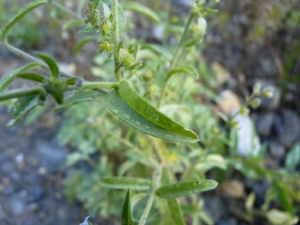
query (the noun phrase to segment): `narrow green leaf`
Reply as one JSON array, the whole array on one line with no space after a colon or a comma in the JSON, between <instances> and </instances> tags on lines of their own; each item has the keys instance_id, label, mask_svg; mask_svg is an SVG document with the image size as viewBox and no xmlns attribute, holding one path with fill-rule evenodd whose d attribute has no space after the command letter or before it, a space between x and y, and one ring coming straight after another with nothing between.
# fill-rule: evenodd
<instances>
[{"instance_id":1,"label":"narrow green leaf","mask_svg":"<svg viewBox=\"0 0 300 225\"><path fill-rule=\"evenodd\" d=\"M89 36L87 37L86 37L79 41L76 45L73 50L73 54L76 56L80 50L81 50L84 45L92 41L97 40L100 38L97 36Z\"/></svg>"},{"instance_id":2,"label":"narrow green leaf","mask_svg":"<svg viewBox=\"0 0 300 225\"><path fill-rule=\"evenodd\" d=\"M122 211L122 217L121 215L122 221L122 225L132 225L133 220L132 220L131 203L131 195L130 190L129 188L126 194L125 200L123 204Z\"/></svg>"},{"instance_id":3,"label":"narrow green leaf","mask_svg":"<svg viewBox=\"0 0 300 225\"><path fill-rule=\"evenodd\" d=\"M144 99L140 96L130 87L127 81L124 80L120 82L118 90L110 92L107 96L106 101L108 108L118 116L118 117L131 126L143 132L153 136L172 141L187 142L194 142L198 140L198 136L192 131L183 127L183 126L177 123L159 111L151 105Z\"/></svg>"},{"instance_id":4,"label":"narrow green leaf","mask_svg":"<svg viewBox=\"0 0 300 225\"><path fill-rule=\"evenodd\" d=\"M103 13L106 19L107 18L108 19L110 17L111 13L111 11L108 5L103 2L102 1L101 5L102 3Z\"/></svg>"},{"instance_id":5,"label":"narrow green leaf","mask_svg":"<svg viewBox=\"0 0 300 225\"><path fill-rule=\"evenodd\" d=\"M297 166L300 162L300 143L296 143L290 150L286 156L285 161L285 167L289 172L293 172Z\"/></svg>"},{"instance_id":6,"label":"narrow green leaf","mask_svg":"<svg viewBox=\"0 0 300 225\"><path fill-rule=\"evenodd\" d=\"M218 184L216 181L210 180L201 180L199 181L195 181L181 182L174 184L163 186L156 190L156 193L159 197L168 199L181 197L186 196L193 194L210 190L214 189Z\"/></svg>"},{"instance_id":7,"label":"narrow green leaf","mask_svg":"<svg viewBox=\"0 0 300 225\"><path fill-rule=\"evenodd\" d=\"M77 78L71 78L67 80L64 82L68 85L75 85L77 81Z\"/></svg>"},{"instance_id":8,"label":"narrow green leaf","mask_svg":"<svg viewBox=\"0 0 300 225\"><path fill-rule=\"evenodd\" d=\"M46 79L41 75L34 73L21 73L16 75L17 77L25 79L34 81L42 83L45 82Z\"/></svg>"},{"instance_id":9,"label":"narrow green leaf","mask_svg":"<svg viewBox=\"0 0 300 225\"><path fill-rule=\"evenodd\" d=\"M171 131L164 128L156 125L151 121L148 120L137 112L124 101L117 90L115 90L110 92L110 93L106 95L105 102L108 108L118 117L126 123L131 126L144 133L167 140L171 141L184 142L189 143L197 141L197 137L192 137L176 133L181 130L174 128L175 131ZM158 111L155 111L158 119L163 117L159 117ZM147 102L148 106L151 105ZM147 105L144 106L147 107Z\"/></svg>"},{"instance_id":10,"label":"narrow green leaf","mask_svg":"<svg viewBox=\"0 0 300 225\"><path fill-rule=\"evenodd\" d=\"M159 16L152 10L146 6L137 2L125 2L123 3L122 4L122 8L125 10L129 10L137 12L147 17L152 20L156 23L159 24L161 22Z\"/></svg>"},{"instance_id":11,"label":"narrow green leaf","mask_svg":"<svg viewBox=\"0 0 300 225\"><path fill-rule=\"evenodd\" d=\"M70 97L65 99L64 102L64 104L58 106L53 110L56 112L64 108L69 107L73 105L78 104L83 102L98 101L103 101L105 96L105 95L99 92L91 90L78 90Z\"/></svg>"},{"instance_id":12,"label":"narrow green leaf","mask_svg":"<svg viewBox=\"0 0 300 225\"><path fill-rule=\"evenodd\" d=\"M48 66L51 71L51 72L54 77L58 77L59 75L59 68L57 64L54 59L49 56L49 55L42 53L37 53L37 54Z\"/></svg>"},{"instance_id":13,"label":"narrow green leaf","mask_svg":"<svg viewBox=\"0 0 300 225\"><path fill-rule=\"evenodd\" d=\"M187 65L179 68L177 68L170 70L167 74L167 79L170 79L174 74L179 73L185 73L191 76L196 79L198 79L198 71L192 66Z\"/></svg>"},{"instance_id":14,"label":"narrow green leaf","mask_svg":"<svg viewBox=\"0 0 300 225\"><path fill-rule=\"evenodd\" d=\"M49 2L46 0L35 0L37 1L32 1L25 6L16 16L5 25L3 30L2 31L2 41L5 42L7 41L7 36L10 30L14 25L15 24L23 17L28 13L39 6L45 4Z\"/></svg>"},{"instance_id":15,"label":"narrow green leaf","mask_svg":"<svg viewBox=\"0 0 300 225\"><path fill-rule=\"evenodd\" d=\"M151 188L152 184L153 183L149 180L140 178L128 177L105 177L107 178L102 178L100 182L100 185L105 187L119 189L123 189L142 190L147 190Z\"/></svg>"},{"instance_id":16,"label":"narrow green leaf","mask_svg":"<svg viewBox=\"0 0 300 225\"><path fill-rule=\"evenodd\" d=\"M198 43L203 37L205 35L207 24L206 20L202 17L199 17L198 20L197 31L194 33L193 37L189 40L188 41L185 45L187 47L193 46L194 45Z\"/></svg>"},{"instance_id":17,"label":"narrow green leaf","mask_svg":"<svg viewBox=\"0 0 300 225\"><path fill-rule=\"evenodd\" d=\"M10 110L10 113L13 118L12 120L8 122L7 126L13 126L17 124L25 115L27 113L32 109L39 104L39 96L30 96L28 97L23 97L18 99L13 105Z\"/></svg>"},{"instance_id":18,"label":"narrow green leaf","mask_svg":"<svg viewBox=\"0 0 300 225\"><path fill-rule=\"evenodd\" d=\"M163 55L167 60L172 60L173 58L173 56L171 52L162 46L153 44L145 44L141 46L141 49L146 49L151 50Z\"/></svg>"},{"instance_id":19,"label":"narrow green leaf","mask_svg":"<svg viewBox=\"0 0 300 225\"><path fill-rule=\"evenodd\" d=\"M11 71L5 75L0 79L0 92L4 90L16 77L17 74L25 72L32 69L40 66L40 64L35 62L28 64L25 66L15 69Z\"/></svg>"},{"instance_id":20,"label":"narrow green leaf","mask_svg":"<svg viewBox=\"0 0 300 225\"><path fill-rule=\"evenodd\" d=\"M95 34L96 33L94 29L91 25L89 25L85 27L79 31L79 34Z\"/></svg>"},{"instance_id":21,"label":"narrow green leaf","mask_svg":"<svg viewBox=\"0 0 300 225\"><path fill-rule=\"evenodd\" d=\"M180 206L177 200L178 199L166 199L170 214L171 214L171 219L172 217L173 223L175 225L186 225L185 221L184 220L182 211Z\"/></svg>"}]
</instances>

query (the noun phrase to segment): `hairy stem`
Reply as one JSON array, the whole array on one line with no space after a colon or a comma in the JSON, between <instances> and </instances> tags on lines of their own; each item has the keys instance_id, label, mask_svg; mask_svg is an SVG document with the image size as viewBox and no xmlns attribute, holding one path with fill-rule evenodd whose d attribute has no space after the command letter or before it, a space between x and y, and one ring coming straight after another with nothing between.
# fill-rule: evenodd
<instances>
[{"instance_id":1,"label":"hairy stem","mask_svg":"<svg viewBox=\"0 0 300 225\"><path fill-rule=\"evenodd\" d=\"M140 221L138 225L145 225L146 221L152 206L154 199L155 195L156 187L158 184L161 177L162 169L162 165L160 165L153 177L153 184L154 184L151 191L150 195L143 213L141 217Z\"/></svg>"},{"instance_id":2,"label":"hairy stem","mask_svg":"<svg viewBox=\"0 0 300 225\"><path fill-rule=\"evenodd\" d=\"M194 14L192 13L190 13L188 20L185 26L184 31L181 37L180 41L178 45L173 59L169 70L175 69L173 68L176 66L178 59L180 53L185 39L189 28L192 21L194 17ZM168 85L167 85L169 80L170 79L166 78L159 101L158 100L157 108L159 109L160 107Z\"/></svg>"},{"instance_id":3,"label":"hairy stem","mask_svg":"<svg viewBox=\"0 0 300 225\"><path fill-rule=\"evenodd\" d=\"M32 88L21 90L10 91L2 94L0 94L0 101L3 101L15 98L29 96L36 95L42 93L44 90L40 87L34 87Z\"/></svg>"},{"instance_id":4,"label":"hairy stem","mask_svg":"<svg viewBox=\"0 0 300 225\"><path fill-rule=\"evenodd\" d=\"M122 79L122 75L120 69L118 65L118 58L116 54L117 54L116 50L116 46L117 46L120 40L119 33L119 29L118 12L118 0L114 0L114 41L115 51L114 55L115 73L116 79L119 83Z\"/></svg>"},{"instance_id":5,"label":"hairy stem","mask_svg":"<svg viewBox=\"0 0 300 225\"><path fill-rule=\"evenodd\" d=\"M48 65L41 60L23 51L18 49L7 43L1 42L0 43L0 47L2 47L12 53L24 59L29 61L38 62L43 68L48 69L49 69ZM65 77L76 78L74 77L79 78L75 76L66 72L61 71L60 73Z\"/></svg>"},{"instance_id":6,"label":"hairy stem","mask_svg":"<svg viewBox=\"0 0 300 225\"><path fill-rule=\"evenodd\" d=\"M100 89L105 88L107 89L116 88L118 87L118 83L112 82L83 82L81 86L77 87L78 86L70 86L69 85L68 90L72 90L87 89Z\"/></svg>"}]
</instances>

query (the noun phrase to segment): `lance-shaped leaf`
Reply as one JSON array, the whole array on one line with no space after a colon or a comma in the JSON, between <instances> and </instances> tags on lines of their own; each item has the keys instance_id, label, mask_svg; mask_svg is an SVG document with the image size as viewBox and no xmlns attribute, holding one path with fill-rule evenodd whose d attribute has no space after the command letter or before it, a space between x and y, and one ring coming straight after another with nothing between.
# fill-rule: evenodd
<instances>
[{"instance_id":1,"label":"lance-shaped leaf","mask_svg":"<svg viewBox=\"0 0 300 225\"><path fill-rule=\"evenodd\" d=\"M73 105L78 104L84 102L99 101L103 100L105 96L101 93L96 91L84 90L81 90L77 91L70 97L66 99L65 99L63 104L56 107L54 110L57 111L64 108L69 107Z\"/></svg>"},{"instance_id":2,"label":"lance-shaped leaf","mask_svg":"<svg viewBox=\"0 0 300 225\"><path fill-rule=\"evenodd\" d=\"M154 11L142 4L135 2L125 2L122 4L122 8L125 10L129 10L137 12L149 18L155 22L159 24L161 22L159 17Z\"/></svg>"},{"instance_id":3,"label":"lance-shaped leaf","mask_svg":"<svg viewBox=\"0 0 300 225\"><path fill-rule=\"evenodd\" d=\"M162 46L153 44L145 44L141 46L141 49L148 49L156 52L163 55L167 60L172 60L173 58L173 56L171 52Z\"/></svg>"},{"instance_id":4,"label":"lance-shaped leaf","mask_svg":"<svg viewBox=\"0 0 300 225\"><path fill-rule=\"evenodd\" d=\"M48 2L48 0L35 0L37 1L32 1L25 6L16 16L5 25L3 30L2 31L2 38L3 42L6 42L7 38L7 36L10 30L13 26L15 24L21 19L28 13L39 6L43 4L49 3Z\"/></svg>"},{"instance_id":5,"label":"lance-shaped leaf","mask_svg":"<svg viewBox=\"0 0 300 225\"><path fill-rule=\"evenodd\" d=\"M296 145L292 147L288 153L287 153L285 161L285 167L289 172L293 172L299 163L300 161L300 143L297 143Z\"/></svg>"},{"instance_id":6,"label":"lance-shaped leaf","mask_svg":"<svg viewBox=\"0 0 300 225\"><path fill-rule=\"evenodd\" d=\"M49 56L49 55L42 53L37 53L37 54L48 66L51 71L51 72L54 77L58 77L59 75L59 68L57 64L54 59Z\"/></svg>"},{"instance_id":7,"label":"lance-shaped leaf","mask_svg":"<svg viewBox=\"0 0 300 225\"><path fill-rule=\"evenodd\" d=\"M7 126L13 126L17 124L28 112L39 104L39 96L35 95L37 96L31 96L19 98L13 105L10 110L10 113L13 118L12 120L8 122Z\"/></svg>"},{"instance_id":8,"label":"lance-shaped leaf","mask_svg":"<svg viewBox=\"0 0 300 225\"><path fill-rule=\"evenodd\" d=\"M210 180L202 180L198 181L180 182L179 183L163 186L156 190L156 193L159 197L169 199L181 197L186 196L193 194L210 190L214 189L218 184L216 181Z\"/></svg>"},{"instance_id":9,"label":"lance-shaped leaf","mask_svg":"<svg viewBox=\"0 0 300 225\"><path fill-rule=\"evenodd\" d=\"M123 204L122 211L122 225L132 225L133 220L132 220L131 203L131 198L130 189L129 189L126 194L126 196Z\"/></svg>"},{"instance_id":10,"label":"lance-shaped leaf","mask_svg":"<svg viewBox=\"0 0 300 225\"><path fill-rule=\"evenodd\" d=\"M35 62L28 64L22 67L15 69L11 71L5 75L0 79L0 92L2 91L16 78L17 74L25 72L32 69L40 66L40 64Z\"/></svg>"},{"instance_id":11,"label":"lance-shaped leaf","mask_svg":"<svg viewBox=\"0 0 300 225\"><path fill-rule=\"evenodd\" d=\"M100 185L105 187L118 189L122 189L141 190L147 190L151 188L152 184L153 183L149 180L140 178L128 177L105 177L107 178L102 178L100 181Z\"/></svg>"},{"instance_id":12,"label":"lance-shaped leaf","mask_svg":"<svg viewBox=\"0 0 300 225\"><path fill-rule=\"evenodd\" d=\"M46 81L46 79L41 75L34 73L19 73L21 74L17 74L17 77L25 79L34 81L42 83Z\"/></svg>"},{"instance_id":13,"label":"lance-shaped leaf","mask_svg":"<svg viewBox=\"0 0 300 225\"><path fill-rule=\"evenodd\" d=\"M122 120L131 126L147 134L164 139L171 141L183 142L190 143L194 142L198 140L198 136L192 131L183 127L183 126L177 123L170 118L165 115L152 106L144 99L140 96L130 87L127 81L124 80L119 83L119 88L110 92L105 99L107 106L112 112Z\"/></svg>"},{"instance_id":14,"label":"lance-shaped leaf","mask_svg":"<svg viewBox=\"0 0 300 225\"><path fill-rule=\"evenodd\" d=\"M198 71L192 66L187 65L179 68L175 68L171 70L167 73L167 80L171 78L174 74L179 73L184 73L189 75L196 79L198 79Z\"/></svg>"}]
</instances>

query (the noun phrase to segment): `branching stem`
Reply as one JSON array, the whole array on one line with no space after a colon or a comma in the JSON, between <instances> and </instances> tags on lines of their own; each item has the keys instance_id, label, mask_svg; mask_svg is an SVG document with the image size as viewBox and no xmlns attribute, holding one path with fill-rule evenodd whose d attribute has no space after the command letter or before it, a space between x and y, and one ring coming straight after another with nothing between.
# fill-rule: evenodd
<instances>
[{"instance_id":1,"label":"branching stem","mask_svg":"<svg viewBox=\"0 0 300 225\"><path fill-rule=\"evenodd\" d=\"M177 63L179 55L181 51L183 45L189 28L192 21L194 17L194 13L191 12L189 16L188 20L185 26L184 31L181 37L180 41L178 45L173 59L169 70L170 70L174 69ZM158 100L157 108L159 109L160 107L168 85L167 85L169 80L170 79L166 78L159 101Z\"/></svg>"}]
</instances>

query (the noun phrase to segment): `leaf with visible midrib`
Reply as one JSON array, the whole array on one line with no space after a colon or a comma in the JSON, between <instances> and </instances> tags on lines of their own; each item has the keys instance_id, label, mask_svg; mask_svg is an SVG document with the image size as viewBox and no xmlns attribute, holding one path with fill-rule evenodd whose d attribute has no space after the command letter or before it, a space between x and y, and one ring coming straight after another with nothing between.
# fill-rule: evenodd
<instances>
[{"instance_id":1,"label":"leaf with visible midrib","mask_svg":"<svg viewBox=\"0 0 300 225\"><path fill-rule=\"evenodd\" d=\"M120 82L119 87L117 91L121 98L125 103L127 105L140 116L136 117L142 117L144 122L149 126L150 123L153 128L152 132L147 131L150 129L143 129L143 127L146 128L146 125L142 126L133 126L143 132L154 136L169 140L174 141L170 136L176 136L177 141L182 142L194 142L198 140L198 136L192 131L184 127L165 115L149 104L147 100L138 95L136 91L131 88L127 81L124 80ZM155 131L153 135L154 129Z\"/></svg>"},{"instance_id":2,"label":"leaf with visible midrib","mask_svg":"<svg viewBox=\"0 0 300 225\"><path fill-rule=\"evenodd\" d=\"M218 184L216 181L210 180L201 180L199 181L195 181L181 182L174 184L163 186L156 190L156 193L159 197L169 199L181 197L210 190L214 189Z\"/></svg>"},{"instance_id":3,"label":"leaf with visible midrib","mask_svg":"<svg viewBox=\"0 0 300 225\"><path fill-rule=\"evenodd\" d=\"M105 101L108 108L118 117L129 125L144 133L170 141L192 143L198 140L197 135L192 131L185 128L157 110L152 106L144 99L137 94L129 85L126 81L121 81L118 90L113 90L106 96Z\"/></svg>"},{"instance_id":4,"label":"leaf with visible midrib","mask_svg":"<svg viewBox=\"0 0 300 225\"><path fill-rule=\"evenodd\" d=\"M149 180L140 178L130 177L105 177L100 180L100 185L106 187L110 188L123 189L129 189L129 188L133 190L147 190L151 188L152 184L153 183Z\"/></svg>"}]
</instances>

